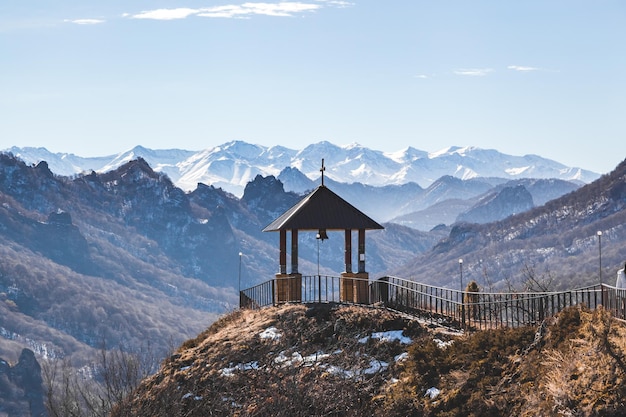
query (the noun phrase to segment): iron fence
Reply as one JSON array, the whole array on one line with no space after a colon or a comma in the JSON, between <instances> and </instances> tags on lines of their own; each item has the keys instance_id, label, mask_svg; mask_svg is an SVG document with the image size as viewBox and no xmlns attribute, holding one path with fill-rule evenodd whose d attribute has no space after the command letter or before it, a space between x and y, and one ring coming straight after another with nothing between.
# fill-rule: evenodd
<instances>
[{"instance_id":1,"label":"iron fence","mask_svg":"<svg viewBox=\"0 0 626 417\"><path fill-rule=\"evenodd\" d=\"M556 292L512 292L502 293L480 292L469 292L424 284L397 277L387 276L374 281L369 281L368 296L364 298L359 298L356 302L364 304L377 304L455 327L484 329L503 327L515 327L536 324L568 307L584 305L592 310L602 305L616 317L622 319L626 318L626 289L619 289L606 285L596 285L572 290ZM315 275L305 276L296 282L299 287L291 288L278 296L282 277L270 280L240 292L240 307L245 308L259 308L286 302L320 303L337 302L355 303L355 298L346 297L352 293L346 289L341 277ZM356 282L354 278L348 278L348 282Z\"/></svg>"}]
</instances>

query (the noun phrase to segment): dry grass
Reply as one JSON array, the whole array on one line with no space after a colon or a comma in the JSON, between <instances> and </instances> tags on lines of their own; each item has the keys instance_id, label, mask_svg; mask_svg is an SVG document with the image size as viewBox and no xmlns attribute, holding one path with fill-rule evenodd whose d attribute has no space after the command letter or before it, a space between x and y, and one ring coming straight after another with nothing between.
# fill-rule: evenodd
<instances>
[{"instance_id":1,"label":"dry grass","mask_svg":"<svg viewBox=\"0 0 626 417\"><path fill-rule=\"evenodd\" d=\"M537 339L534 328L483 331L465 336L455 336L440 332L435 333L417 323L384 309L357 307L288 305L255 311L238 311L224 317L165 361L160 371L145 381L132 397L119 406L113 416L157 416L174 415L197 416L358 416L363 415L393 417L398 416L600 416L625 415L624 364L623 354L626 350L626 329L602 311L567 310L544 326L545 331ZM365 338L373 332L401 330L414 341L411 346ZM260 333L274 327L281 338L263 340ZM434 398L424 395L431 386L440 389L440 394ZM409 358L403 362L395 362L394 357L408 350ZM453 339L453 343L443 347L435 339ZM362 370L385 364L370 374ZM285 367L286 360L301 359Z\"/></svg>"}]
</instances>

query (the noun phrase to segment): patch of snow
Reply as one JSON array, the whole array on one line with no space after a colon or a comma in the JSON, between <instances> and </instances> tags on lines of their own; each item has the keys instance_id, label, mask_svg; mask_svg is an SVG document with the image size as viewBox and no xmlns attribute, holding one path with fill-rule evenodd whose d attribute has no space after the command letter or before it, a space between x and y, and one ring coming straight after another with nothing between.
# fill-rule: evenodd
<instances>
[{"instance_id":1,"label":"patch of snow","mask_svg":"<svg viewBox=\"0 0 626 417\"><path fill-rule=\"evenodd\" d=\"M347 370L333 365L329 366L324 366L328 372L335 375L339 375L349 379L357 377L363 375L371 375L376 373L381 372L387 369L389 365L387 362L374 359L371 359L368 368L360 370Z\"/></svg>"},{"instance_id":2,"label":"patch of snow","mask_svg":"<svg viewBox=\"0 0 626 417\"><path fill-rule=\"evenodd\" d=\"M389 364L385 361L371 360L370 363L370 367L364 370L363 369L363 373L369 375L384 371L388 368Z\"/></svg>"},{"instance_id":3,"label":"patch of snow","mask_svg":"<svg viewBox=\"0 0 626 417\"><path fill-rule=\"evenodd\" d=\"M219 373L223 376L229 377L234 376L235 371L240 371L255 370L259 369L259 366L257 361L247 363L243 364L238 364L232 367L227 368L223 368Z\"/></svg>"},{"instance_id":4,"label":"patch of snow","mask_svg":"<svg viewBox=\"0 0 626 417\"><path fill-rule=\"evenodd\" d=\"M453 340L445 341L444 341L440 339L436 338L432 340L437 344L437 346L441 349L445 349L451 345L452 345L454 341Z\"/></svg>"},{"instance_id":5,"label":"patch of snow","mask_svg":"<svg viewBox=\"0 0 626 417\"><path fill-rule=\"evenodd\" d=\"M285 355L284 352L280 352L278 356L274 360L275 363L285 367L301 364L305 366L313 366L319 363L323 360L331 356L332 355L321 352L317 352L311 355L303 356L298 352L292 353L290 357Z\"/></svg>"},{"instance_id":6,"label":"patch of snow","mask_svg":"<svg viewBox=\"0 0 626 417\"><path fill-rule=\"evenodd\" d=\"M378 332L374 332L371 336L358 339L358 343L365 343L370 339L368 338L376 339L382 342L389 342L398 341L402 344L411 344L413 340L403 335L403 330L393 330L395 331Z\"/></svg>"},{"instance_id":7,"label":"patch of snow","mask_svg":"<svg viewBox=\"0 0 626 417\"><path fill-rule=\"evenodd\" d=\"M180 370L180 371L184 371L189 369L192 367L190 366L183 366L185 367L181 367Z\"/></svg>"},{"instance_id":8,"label":"patch of snow","mask_svg":"<svg viewBox=\"0 0 626 417\"><path fill-rule=\"evenodd\" d=\"M270 327L259 333L259 337L262 339L279 340L282 336L282 335L278 330L276 327Z\"/></svg>"},{"instance_id":9,"label":"patch of snow","mask_svg":"<svg viewBox=\"0 0 626 417\"><path fill-rule=\"evenodd\" d=\"M400 354L395 356L394 359L394 360L396 363L406 361L409 357L409 356L408 352L404 352Z\"/></svg>"},{"instance_id":10,"label":"patch of snow","mask_svg":"<svg viewBox=\"0 0 626 417\"><path fill-rule=\"evenodd\" d=\"M522 174L532 168L527 166L526 167L522 167L505 169L505 172L510 175L513 176L517 176L522 175Z\"/></svg>"},{"instance_id":11,"label":"patch of snow","mask_svg":"<svg viewBox=\"0 0 626 417\"><path fill-rule=\"evenodd\" d=\"M346 370L342 368L332 365L327 367L327 371L331 374L335 375L339 375L349 379L354 377L355 373L352 371Z\"/></svg>"},{"instance_id":12,"label":"patch of snow","mask_svg":"<svg viewBox=\"0 0 626 417\"><path fill-rule=\"evenodd\" d=\"M432 388L427 389L425 395L423 396L427 396L430 397L431 400L435 399L440 393L440 391L439 389L435 387L430 387Z\"/></svg>"},{"instance_id":13,"label":"patch of snow","mask_svg":"<svg viewBox=\"0 0 626 417\"><path fill-rule=\"evenodd\" d=\"M182 399L192 398L197 401L201 400L202 398L202 396L196 396L190 392L186 393L188 394L183 395Z\"/></svg>"}]
</instances>

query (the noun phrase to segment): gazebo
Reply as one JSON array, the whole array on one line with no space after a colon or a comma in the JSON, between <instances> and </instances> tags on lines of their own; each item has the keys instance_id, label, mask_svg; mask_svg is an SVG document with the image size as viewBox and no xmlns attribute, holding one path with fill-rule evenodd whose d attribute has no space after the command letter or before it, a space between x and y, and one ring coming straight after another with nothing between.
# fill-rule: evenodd
<instances>
[{"instance_id":1,"label":"gazebo","mask_svg":"<svg viewBox=\"0 0 626 417\"><path fill-rule=\"evenodd\" d=\"M298 271L298 231L317 231L317 239L326 239L328 230L345 231L345 271L341 273L340 282L340 293L341 301L360 303L368 303L368 284L369 276L365 268L365 230L385 229L379 224L340 197L324 185L324 160L322 160L321 177L321 185L263 229L264 233L278 231L280 235L279 252L279 271L276 275L275 299L278 304L289 301L301 301L302 274ZM358 267L356 272L353 271L352 258L352 230L358 230ZM287 231L291 231L291 271L287 273Z\"/></svg>"}]
</instances>

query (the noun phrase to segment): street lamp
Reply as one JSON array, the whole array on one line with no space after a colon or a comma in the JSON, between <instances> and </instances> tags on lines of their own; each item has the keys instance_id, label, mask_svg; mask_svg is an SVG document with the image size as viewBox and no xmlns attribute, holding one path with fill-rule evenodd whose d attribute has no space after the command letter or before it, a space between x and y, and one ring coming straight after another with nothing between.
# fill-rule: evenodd
<instances>
[{"instance_id":1,"label":"street lamp","mask_svg":"<svg viewBox=\"0 0 626 417\"><path fill-rule=\"evenodd\" d=\"M320 233L318 233L316 234L317 246L317 275L320 276L320 242L321 238L322 238Z\"/></svg>"},{"instance_id":2,"label":"street lamp","mask_svg":"<svg viewBox=\"0 0 626 417\"><path fill-rule=\"evenodd\" d=\"M601 243L602 231L597 231L598 240L599 248L599 273L600 285L602 286L603 283L602 278L602 264L601 251L602 247Z\"/></svg>"},{"instance_id":3,"label":"street lamp","mask_svg":"<svg viewBox=\"0 0 626 417\"><path fill-rule=\"evenodd\" d=\"M460 280L461 308L461 320L463 328L465 327L465 304L463 294L463 259L459 259L458 262L459 262L460 274Z\"/></svg>"},{"instance_id":4,"label":"street lamp","mask_svg":"<svg viewBox=\"0 0 626 417\"><path fill-rule=\"evenodd\" d=\"M242 257L243 253L241 252L239 252L239 263L238 282L238 287L240 293L241 291L241 273L242 261Z\"/></svg>"}]
</instances>

